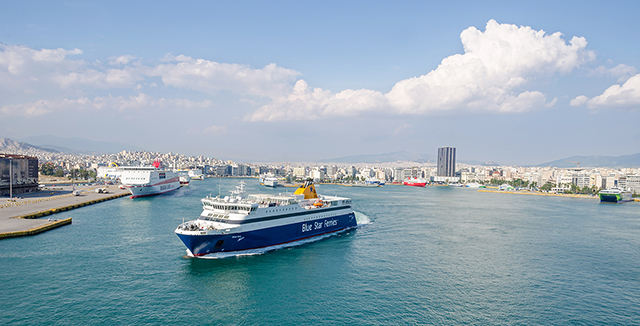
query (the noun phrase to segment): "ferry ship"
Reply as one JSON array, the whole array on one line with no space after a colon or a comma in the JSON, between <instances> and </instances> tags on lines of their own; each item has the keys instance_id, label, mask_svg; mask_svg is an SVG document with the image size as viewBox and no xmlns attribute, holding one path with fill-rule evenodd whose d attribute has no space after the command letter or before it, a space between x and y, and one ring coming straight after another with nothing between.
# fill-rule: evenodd
<instances>
[{"instance_id":1,"label":"ferry ship","mask_svg":"<svg viewBox=\"0 0 640 326\"><path fill-rule=\"evenodd\" d=\"M630 191L619 188L614 187L609 189L599 191L599 197L601 202L611 202L616 203L632 201L634 200Z\"/></svg>"},{"instance_id":2,"label":"ferry ship","mask_svg":"<svg viewBox=\"0 0 640 326\"><path fill-rule=\"evenodd\" d=\"M206 197L202 199L203 210L198 219L182 223L174 231L187 247L187 255L196 257L219 252L233 252L273 246L346 230L357 226L355 215L351 207L352 199L334 196L320 196L316 193L315 188L311 181L307 181L292 194L266 195L246 195L244 181L228 197Z\"/></svg>"},{"instance_id":3,"label":"ferry ship","mask_svg":"<svg viewBox=\"0 0 640 326\"><path fill-rule=\"evenodd\" d=\"M265 186L268 187L275 187L273 188L280 186L278 182L278 178L271 174L267 174L260 177L260 183Z\"/></svg>"},{"instance_id":4,"label":"ferry ship","mask_svg":"<svg viewBox=\"0 0 640 326\"><path fill-rule=\"evenodd\" d=\"M119 167L122 170L121 179L122 186L131 192L130 198L134 198L161 194L175 190L180 187L180 182L177 174L170 170L165 170L158 159L151 166L131 167Z\"/></svg>"},{"instance_id":5,"label":"ferry ship","mask_svg":"<svg viewBox=\"0 0 640 326\"><path fill-rule=\"evenodd\" d=\"M427 183L427 180L424 178L413 178L409 177L404 180L403 184L409 186L425 187Z\"/></svg>"},{"instance_id":6,"label":"ferry ship","mask_svg":"<svg viewBox=\"0 0 640 326\"><path fill-rule=\"evenodd\" d=\"M180 185L181 187L188 186L189 186L191 178L188 174L187 172L182 171L178 172L178 173Z\"/></svg>"},{"instance_id":7,"label":"ferry ship","mask_svg":"<svg viewBox=\"0 0 640 326\"><path fill-rule=\"evenodd\" d=\"M202 170L198 169L191 169L193 170L189 170L188 175L190 178L190 180L204 180L204 174L203 176Z\"/></svg>"}]
</instances>

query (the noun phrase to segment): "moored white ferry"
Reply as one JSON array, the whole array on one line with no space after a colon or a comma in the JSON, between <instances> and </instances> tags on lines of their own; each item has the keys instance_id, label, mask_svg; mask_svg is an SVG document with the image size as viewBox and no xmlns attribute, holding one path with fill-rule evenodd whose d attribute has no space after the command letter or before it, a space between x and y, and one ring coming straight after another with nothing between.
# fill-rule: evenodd
<instances>
[{"instance_id":1,"label":"moored white ferry","mask_svg":"<svg viewBox=\"0 0 640 326\"><path fill-rule=\"evenodd\" d=\"M334 196L318 196L312 182L308 181L292 194L266 195L246 195L243 181L229 197L206 197L202 199L203 210L198 219L180 224L174 231L186 246L188 255L193 256L201 256L218 252L231 252L268 247L346 230L357 226L355 215L351 206L351 199Z\"/></svg>"},{"instance_id":2,"label":"moored white ferry","mask_svg":"<svg viewBox=\"0 0 640 326\"><path fill-rule=\"evenodd\" d=\"M188 175L190 178L190 180L204 180L204 176L201 169L193 169L188 171Z\"/></svg>"},{"instance_id":3,"label":"moored white ferry","mask_svg":"<svg viewBox=\"0 0 640 326\"><path fill-rule=\"evenodd\" d=\"M178 189L180 186L180 181L178 175L172 171L163 169L159 161L155 161L153 166L127 167L119 167L122 171L121 177L120 179L123 187L127 189L131 192L131 198L156 195L172 191Z\"/></svg>"}]
</instances>

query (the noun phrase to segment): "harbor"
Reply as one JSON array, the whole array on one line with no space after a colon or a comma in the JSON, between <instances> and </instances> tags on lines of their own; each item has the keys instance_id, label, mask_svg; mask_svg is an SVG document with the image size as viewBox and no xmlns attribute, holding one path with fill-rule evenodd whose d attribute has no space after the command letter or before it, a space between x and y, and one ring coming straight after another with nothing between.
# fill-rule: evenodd
<instances>
[{"instance_id":1,"label":"harbor","mask_svg":"<svg viewBox=\"0 0 640 326\"><path fill-rule=\"evenodd\" d=\"M34 235L62 226L71 224L71 219L58 214L74 209L118 198L129 195L129 192L112 185L108 186L71 186L67 185L61 186L54 185L37 192L24 195L17 199L9 200L0 204L0 239ZM106 189L106 192L102 191L98 193L97 189ZM73 194L75 190L77 195Z\"/></svg>"},{"instance_id":2,"label":"harbor","mask_svg":"<svg viewBox=\"0 0 640 326\"><path fill-rule=\"evenodd\" d=\"M635 298L640 297L640 261L636 249L640 234L636 204L606 205L594 201L552 196L515 196L450 187L419 187L399 186L370 189L317 184L317 193L351 197L358 224L355 230L295 246L268 251L258 250L221 259L191 258L174 230L182 223L202 215L202 197L228 194L238 185L239 179L208 179L160 196L105 201L50 216L60 219L72 218L74 224L35 236L1 240L0 263L6 271L2 275L4 307L0 313L1 324L170 324L174 325L229 324L337 325L440 324L528 324L553 325L576 324L634 324L640 306ZM248 193L278 194L286 190L261 186L257 179L244 179ZM475 314L480 308L491 313Z\"/></svg>"}]
</instances>

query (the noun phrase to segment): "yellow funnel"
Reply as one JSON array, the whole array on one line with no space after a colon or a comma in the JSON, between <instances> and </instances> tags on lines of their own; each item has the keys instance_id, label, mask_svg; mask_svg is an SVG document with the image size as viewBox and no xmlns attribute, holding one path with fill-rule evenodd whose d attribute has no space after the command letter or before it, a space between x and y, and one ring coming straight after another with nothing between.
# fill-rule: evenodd
<instances>
[{"instance_id":1,"label":"yellow funnel","mask_svg":"<svg viewBox=\"0 0 640 326\"><path fill-rule=\"evenodd\" d=\"M302 194L304 195L304 199L311 199L318 198L318 197L313 184L309 181L306 181L303 185L294 192L294 194L298 195Z\"/></svg>"}]
</instances>

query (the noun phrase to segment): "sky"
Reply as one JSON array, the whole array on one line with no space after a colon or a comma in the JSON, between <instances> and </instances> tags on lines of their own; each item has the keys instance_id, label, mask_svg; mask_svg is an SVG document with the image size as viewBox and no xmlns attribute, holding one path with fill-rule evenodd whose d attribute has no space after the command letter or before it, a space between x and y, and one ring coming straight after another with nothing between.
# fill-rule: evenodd
<instances>
[{"instance_id":1,"label":"sky","mask_svg":"<svg viewBox=\"0 0 640 326\"><path fill-rule=\"evenodd\" d=\"M640 72L639 1L540 1L523 3L514 1L236 1L108 1L0 1L0 137L19 139L42 135L119 142L154 151L246 161L311 161L363 154L379 154L399 151L436 155L438 146L456 146L458 160L493 161L502 164L537 164L575 155L625 155L640 152Z\"/></svg>"}]
</instances>

